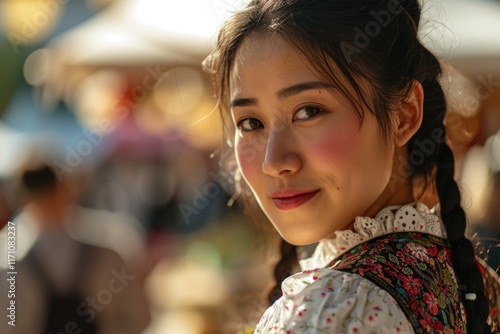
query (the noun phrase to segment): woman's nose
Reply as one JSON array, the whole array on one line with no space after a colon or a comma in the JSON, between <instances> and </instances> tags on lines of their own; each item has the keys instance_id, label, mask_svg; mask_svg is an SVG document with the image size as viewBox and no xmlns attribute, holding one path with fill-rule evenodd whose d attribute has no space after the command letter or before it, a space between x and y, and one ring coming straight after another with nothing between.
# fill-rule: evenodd
<instances>
[{"instance_id":1,"label":"woman's nose","mask_svg":"<svg viewBox=\"0 0 500 334\"><path fill-rule=\"evenodd\" d=\"M262 166L262 173L275 177L290 175L298 171L301 167L302 162L298 151L298 147L289 129L279 128L278 129L270 130L265 148L265 154Z\"/></svg>"}]
</instances>

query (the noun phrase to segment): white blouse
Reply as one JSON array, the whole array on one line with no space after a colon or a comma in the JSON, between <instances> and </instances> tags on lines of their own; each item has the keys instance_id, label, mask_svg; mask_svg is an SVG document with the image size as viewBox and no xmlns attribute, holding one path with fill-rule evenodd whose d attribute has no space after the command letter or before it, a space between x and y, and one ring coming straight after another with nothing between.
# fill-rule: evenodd
<instances>
[{"instance_id":1,"label":"white blouse","mask_svg":"<svg viewBox=\"0 0 500 334\"><path fill-rule=\"evenodd\" d=\"M414 333L412 327L402 310L390 294L370 281L356 274L348 273L325 267L348 250L368 240L394 232L417 231L434 235L446 239L446 232L441 223L435 208L431 210L421 203L410 205L384 208L375 218L356 217L353 230L337 231L335 238L323 240L319 243L312 257L299 261L303 271L287 278L282 284L283 296L279 299L266 311L255 329L255 333L303 334L324 333Z\"/></svg>"}]
</instances>

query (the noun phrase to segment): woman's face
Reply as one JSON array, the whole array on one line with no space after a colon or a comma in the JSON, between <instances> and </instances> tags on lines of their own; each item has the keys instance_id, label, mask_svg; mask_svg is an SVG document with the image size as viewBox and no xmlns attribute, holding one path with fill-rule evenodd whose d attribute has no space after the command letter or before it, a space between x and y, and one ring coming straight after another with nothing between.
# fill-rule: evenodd
<instances>
[{"instance_id":1,"label":"woman's face","mask_svg":"<svg viewBox=\"0 0 500 334\"><path fill-rule=\"evenodd\" d=\"M236 127L235 142L235 153L240 170L262 209L279 232L287 241L298 245L311 243L330 236L337 230L348 228L356 216L376 214L385 203L381 203L381 197L387 187L393 168L394 145L384 140L375 116L367 110L363 110L365 118L361 120L355 109L340 92L314 71L308 61L301 53L278 36L268 37L250 37L245 40L237 53L230 80L231 115Z\"/></svg>"}]
</instances>

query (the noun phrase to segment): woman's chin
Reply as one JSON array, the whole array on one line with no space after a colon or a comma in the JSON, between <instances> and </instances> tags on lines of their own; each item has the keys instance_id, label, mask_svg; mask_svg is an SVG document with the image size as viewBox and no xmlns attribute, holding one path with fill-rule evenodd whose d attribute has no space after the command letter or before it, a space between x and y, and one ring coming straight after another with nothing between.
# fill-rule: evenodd
<instances>
[{"instance_id":1,"label":"woman's chin","mask_svg":"<svg viewBox=\"0 0 500 334\"><path fill-rule=\"evenodd\" d=\"M284 233L280 231L278 231L283 239L289 243L296 246L303 246L315 243L325 238L315 235L310 235L302 233L295 232L295 233L286 232Z\"/></svg>"}]
</instances>

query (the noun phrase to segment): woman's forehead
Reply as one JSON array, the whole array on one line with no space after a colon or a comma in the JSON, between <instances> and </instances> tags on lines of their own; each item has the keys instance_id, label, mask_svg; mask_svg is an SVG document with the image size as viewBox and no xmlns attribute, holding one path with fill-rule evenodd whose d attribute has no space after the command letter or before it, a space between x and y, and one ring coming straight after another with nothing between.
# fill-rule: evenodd
<instances>
[{"instance_id":1,"label":"woman's forehead","mask_svg":"<svg viewBox=\"0 0 500 334\"><path fill-rule=\"evenodd\" d=\"M354 89L333 59L328 59L328 57L321 57L324 61L317 61L313 58L318 54L312 51L304 53L299 47L294 45L277 33L263 32L265 33L252 33L243 40L235 55L234 63L232 64L230 76L230 95L234 96L241 89L246 85L249 77L255 78L260 74L260 80L266 80L274 79L275 74L285 76L285 81L297 81L292 83L300 83L300 81L321 81L329 83L338 88L355 96ZM370 92L369 85L364 79L358 78L357 85L366 93ZM285 69L281 71L273 71L278 68ZM261 70L268 67L267 71Z\"/></svg>"},{"instance_id":2,"label":"woman's forehead","mask_svg":"<svg viewBox=\"0 0 500 334\"><path fill-rule=\"evenodd\" d=\"M235 58L231 68L230 79L230 89L234 95L235 90L245 89L245 87L254 86L260 82L264 84L273 81L283 81L296 80L297 77L310 76L314 76L314 74L307 64L307 59L293 46L277 35L260 34L258 35L251 35L244 40L235 54Z\"/></svg>"},{"instance_id":3,"label":"woman's forehead","mask_svg":"<svg viewBox=\"0 0 500 334\"><path fill-rule=\"evenodd\" d=\"M278 34L263 33L261 34L253 34L244 39L237 51L231 68L230 79L230 84L234 89L234 85L240 85L244 82L246 78L260 76L270 79L276 76L285 76L285 79L294 80L307 80L318 79L323 76L315 67L309 59L300 50Z\"/></svg>"},{"instance_id":4,"label":"woman's forehead","mask_svg":"<svg viewBox=\"0 0 500 334\"><path fill-rule=\"evenodd\" d=\"M290 52L297 52L296 48L288 43L285 39L278 34L264 33L252 33L243 40L236 53L236 62L244 62L250 59L260 60L260 61L269 59L270 57L278 55L283 56Z\"/></svg>"}]
</instances>

